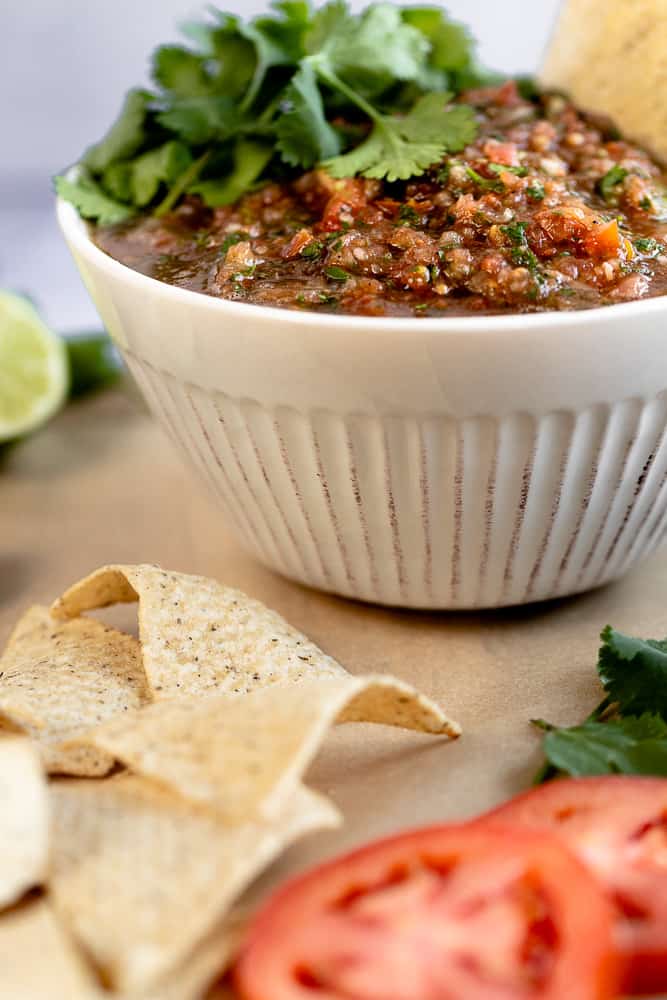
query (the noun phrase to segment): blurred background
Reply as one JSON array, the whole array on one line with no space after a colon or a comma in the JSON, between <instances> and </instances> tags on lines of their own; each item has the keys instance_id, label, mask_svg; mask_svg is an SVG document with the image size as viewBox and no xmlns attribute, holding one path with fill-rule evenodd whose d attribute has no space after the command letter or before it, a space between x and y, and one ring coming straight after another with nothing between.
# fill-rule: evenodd
<instances>
[{"instance_id":1,"label":"blurred background","mask_svg":"<svg viewBox=\"0 0 667 1000\"><path fill-rule=\"evenodd\" d=\"M206 5L180 0L116 0L112 3L96 0L21 0L20 4L0 3L0 230L0 286L30 294L53 327L65 333L100 324L59 235L54 217L50 177L77 158L83 148L101 135L113 119L128 88L147 79L148 57L155 44L178 39L178 25L202 13ZM537 66L560 0L451 0L445 5L451 14L468 23L479 42L480 57L487 65L504 71L530 72ZM266 8L264 0L233 0L219 5L247 17Z\"/></svg>"}]
</instances>

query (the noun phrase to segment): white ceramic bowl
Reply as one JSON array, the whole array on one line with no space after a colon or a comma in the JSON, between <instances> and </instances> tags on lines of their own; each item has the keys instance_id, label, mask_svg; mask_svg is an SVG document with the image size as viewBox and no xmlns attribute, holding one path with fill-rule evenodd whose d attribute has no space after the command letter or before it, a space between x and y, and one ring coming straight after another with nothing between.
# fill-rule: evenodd
<instances>
[{"instance_id":1,"label":"white ceramic bowl","mask_svg":"<svg viewBox=\"0 0 667 1000\"><path fill-rule=\"evenodd\" d=\"M545 599L586 590L619 576L663 541L667 524L667 297L580 312L421 320L348 317L273 309L216 299L161 283L117 263L94 245L72 206L58 205L59 221L91 296L152 409L190 463L199 470L248 549L278 572L309 585L362 600L415 608L485 608Z\"/></svg>"}]
</instances>

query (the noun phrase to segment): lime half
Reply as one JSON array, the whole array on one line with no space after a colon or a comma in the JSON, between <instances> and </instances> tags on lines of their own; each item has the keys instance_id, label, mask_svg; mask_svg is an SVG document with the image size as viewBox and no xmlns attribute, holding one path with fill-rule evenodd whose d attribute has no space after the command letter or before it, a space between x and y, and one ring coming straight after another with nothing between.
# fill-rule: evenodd
<instances>
[{"instance_id":1,"label":"lime half","mask_svg":"<svg viewBox=\"0 0 667 1000\"><path fill-rule=\"evenodd\" d=\"M69 380L67 354L62 340L47 328L32 305L20 296L0 291L0 442L4 442L28 433L52 416L66 398Z\"/></svg>"}]
</instances>

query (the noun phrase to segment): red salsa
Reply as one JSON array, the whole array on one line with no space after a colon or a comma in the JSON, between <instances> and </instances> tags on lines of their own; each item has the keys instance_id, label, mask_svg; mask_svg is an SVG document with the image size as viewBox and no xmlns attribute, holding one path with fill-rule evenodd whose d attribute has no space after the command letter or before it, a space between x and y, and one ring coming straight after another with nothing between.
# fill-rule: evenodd
<instances>
[{"instance_id":1,"label":"red salsa","mask_svg":"<svg viewBox=\"0 0 667 1000\"><path fill-rule=\"evenodd\" d=\"M463 94L461 100L476 107L480 131L474 143L413 181L392 183L356 178L336 181L322 169L266 185L230 206L210 210L194 197L187 197L173 213L160 219L148 216L95 230L96 244L122 263L165 282L226 299L285 308L377 316L441 316L581 309L667 294L667 176L648 153L619 138L609 124L581 113L558 94L524 99L514 83Z\"/></svg>"}]
</instances>

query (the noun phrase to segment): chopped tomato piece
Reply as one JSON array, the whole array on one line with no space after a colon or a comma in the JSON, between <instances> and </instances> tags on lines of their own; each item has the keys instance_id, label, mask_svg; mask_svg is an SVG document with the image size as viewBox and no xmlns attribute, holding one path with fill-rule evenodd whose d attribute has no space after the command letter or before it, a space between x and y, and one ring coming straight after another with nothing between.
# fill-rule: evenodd
<instances>
[{"instance_id":1,"label":"chopped tomato piece","mask_svg":"<svg viewBox=\"0 0 667 1000\"><path fill-rule=\"evenodd\" d=\"M556 780L521 795L480 820L519 825L530 829L557 832L606 885L617 907L616 942L627 964L626 987L631 993L667 991L667 779L604 775L604 777Z\"/></svg>"},{"instance_id":2,"label":"chopped tomato piece","mask_svg":"<svg viewBox=\"0 0 667 1000\"><path fill-rule=\"evenodd\" d=\"M367 203L366 185L362 179L355 178L336 182L336 188L326 204L318 228L324 231L333 231L339 229L344 222L350 223Z\"/></svg>"},{"instance_id":3,"label":"chopped tomato piece","mask_svg":"<svg viewBox=\"0 0 667 1000\"><path fill-rule=\"evenodd\" d=\"M298 256L303 249L310 243L313 242L313 234L309 229L303 228L295 233L291 239L283 249L280 256L285 259L291 259Z\"/></svg>"},{"instance_id":4,"label":"chopped tomato piece","mask_svg":"<svg viewBox=\"0 0 667 1000\"><path fill-rule=\"evenodd\" d=\"M615 219L606 223L600 220L593 221L584 242L586 249L591 255L603 257L616 256L621 246L621 235L619 230L618 221Z\"/></svg>"},{"instance_id":5,"label":"chopped tomato piece","mask_svg":"<svg viewBox=\"0 0 667 1000\"><path fill-rule=\"evenodd\" d=\"M233 975L243 1000L566 1000L601 1000L615 996L616 968L611 939L614 911L594 877L555 837L472 825L428 828L369 845L299 877L274 896L252 924Z\"/></svg>"},{"instance_id":6,"label":"chopped tomato piece","mask_svg":"<svg viewBox=\"0 0 667 1000\"><path fill-rule=\"evenodd\" d=\"M518 148L516 144L512 142L502 142L492 139L490 139L485 142L483 149L484 153L492 162L507 166L519 166L520 162L518 156Z\"/></svg>"}]
</instances>

